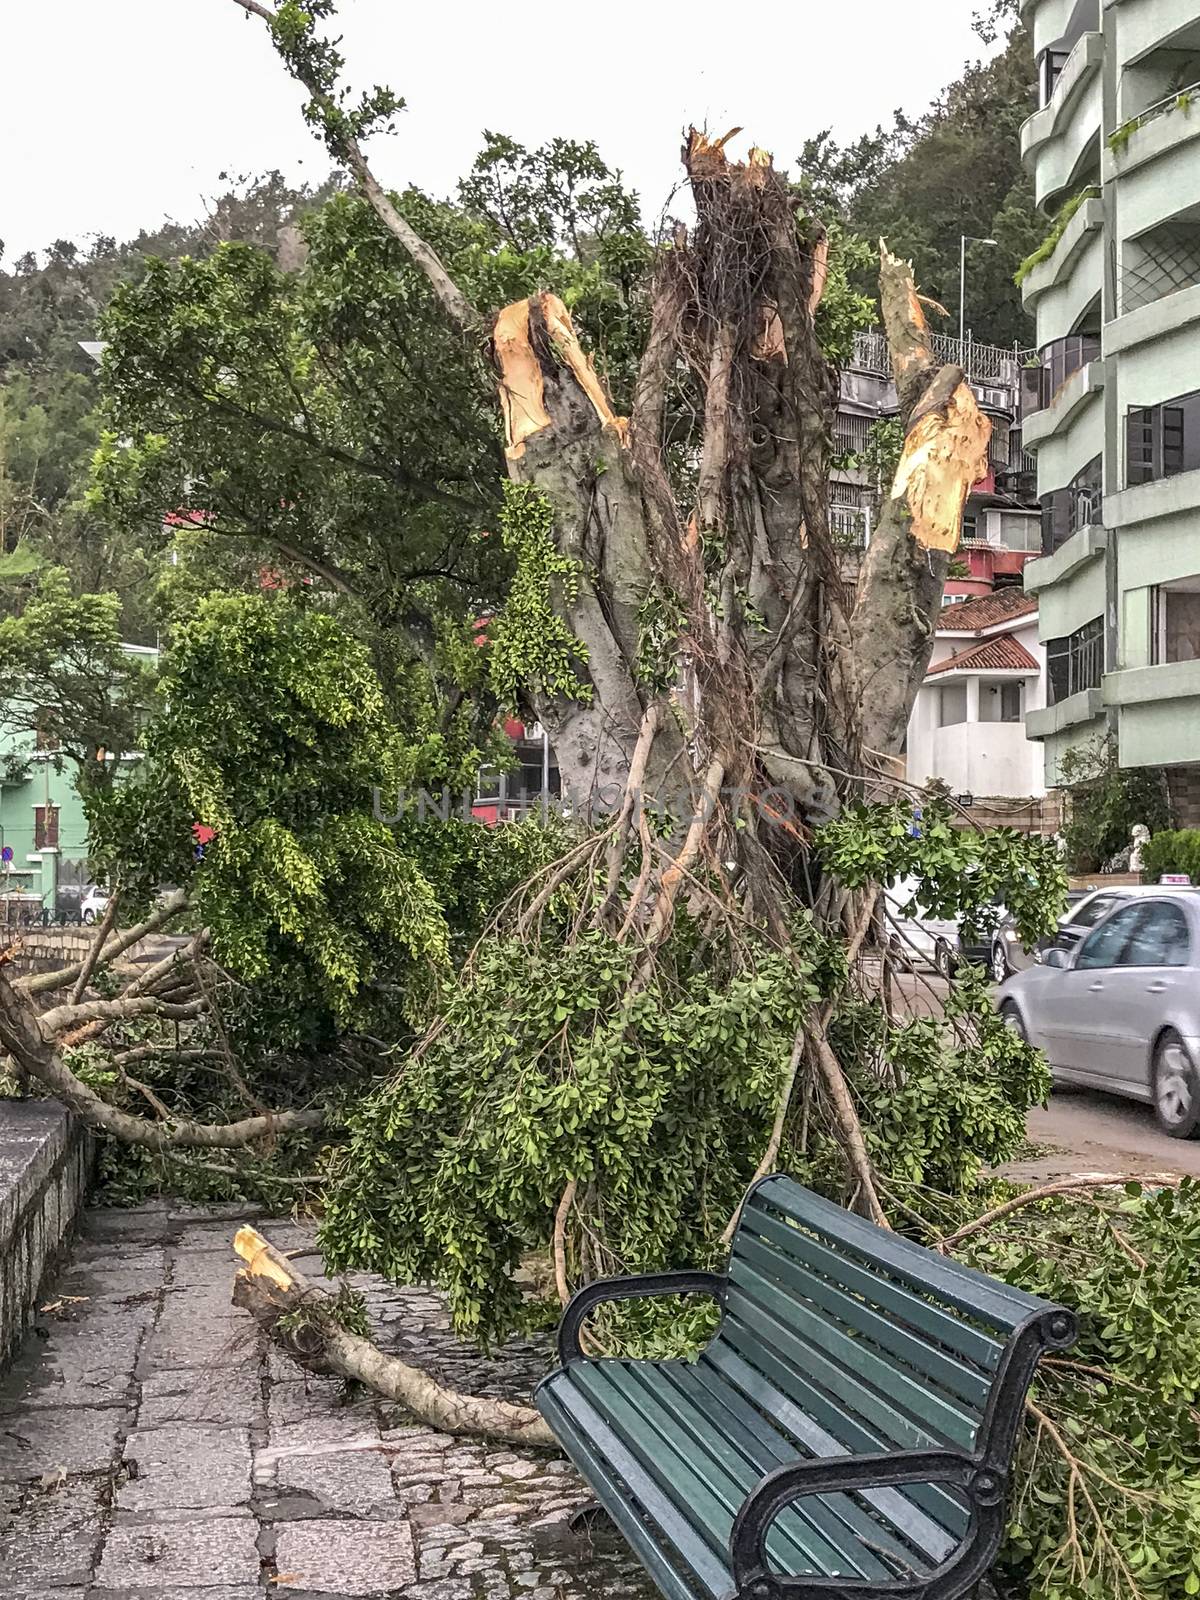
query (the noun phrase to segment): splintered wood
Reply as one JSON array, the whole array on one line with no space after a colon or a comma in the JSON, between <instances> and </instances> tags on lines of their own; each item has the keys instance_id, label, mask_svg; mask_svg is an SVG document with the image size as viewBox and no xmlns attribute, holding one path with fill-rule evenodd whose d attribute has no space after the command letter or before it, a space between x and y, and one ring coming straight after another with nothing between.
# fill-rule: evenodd
<instances>
[{"instance_id":1,"label":"splintered wood","mask_svg":"<svg viewBox=\"0 0 1200 1600\"><path fill-rule=\"evenodd\" d=\"M965 502L971 486L986 473L992 424L980 411L969 385L960 381L944 408L922 414L907 434L891 492L892 500L906 499L911 519L911 533L923 547L952 553L958 548Z\"/></svg>"},{"instance_id":2,"label":"splintered wood","mask_svg":"<svg viewBox=\"0 0 1200 1600\"><path fill-rule=\"evenodd\" d=\"M623 439L627 423L615 416L589 356L583 350L566 307L555 294L546 292L506 306L497 316L493 330L493 345L499 373L499 398L505 427L508 458L520 459L528 438L550 425L552 420L546 406L543 372L531 333L531 308L536 304L556 359L569 368L602 423L615 428Z\"/></svg>"}]
</instances>

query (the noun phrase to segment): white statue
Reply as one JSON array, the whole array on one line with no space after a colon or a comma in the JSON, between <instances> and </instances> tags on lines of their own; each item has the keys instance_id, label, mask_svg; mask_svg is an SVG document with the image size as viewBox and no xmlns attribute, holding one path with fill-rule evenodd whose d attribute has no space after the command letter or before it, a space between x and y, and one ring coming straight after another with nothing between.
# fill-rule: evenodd
<instances>
[{"instance_id":1,"label":"white statue","mask_svg":"<svg viewBox=\"0 0 1200 1600\"><path fill-rule=\"evenodd\" d=\"M1129 872L1141 872L1143 868L1143 854L1145 846L1149 841L1151 836L1149 828L1143 824L1139 823L1134 825L1131 832L1131 847L1129 861Z\"/></svg>"}]
</instances>

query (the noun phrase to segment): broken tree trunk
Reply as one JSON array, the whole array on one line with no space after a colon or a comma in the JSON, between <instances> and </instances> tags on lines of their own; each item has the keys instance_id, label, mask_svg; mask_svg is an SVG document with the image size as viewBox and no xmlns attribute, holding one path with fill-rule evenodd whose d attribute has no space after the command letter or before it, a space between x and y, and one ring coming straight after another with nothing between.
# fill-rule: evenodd
<instances>
[{"instance_id":1,"label":"broken tree trunk","mask_svg":"<svg viewBox=\"0 0 1200 1600\"><path fill-rule=\"evenodd\" d=\"M379 1350L370 1340L346 1329L337 1321L335 1298L303 1275L255 1229L243 1226L234 1237L233 1249L246 1264L235 1276L233 1303L249 1311L274 1340L298 1365L355 1380L402 1406L419 1421L444 1433L482 1437L511 1444L558 1448L549 1428L534 1409L503 1401L464 1395L440 1384L419 1369ZM287 1316L286 1328L280 1328L280 1319Z\"/></svg>"}]
</instances>

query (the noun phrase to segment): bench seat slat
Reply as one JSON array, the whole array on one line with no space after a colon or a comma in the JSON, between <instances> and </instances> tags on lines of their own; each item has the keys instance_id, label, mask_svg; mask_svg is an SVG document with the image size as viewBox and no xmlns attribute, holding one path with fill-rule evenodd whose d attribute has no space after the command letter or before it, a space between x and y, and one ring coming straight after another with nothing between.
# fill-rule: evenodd
<instances>
[{"instance_id":1,"label":"bench seat slat","mask_svg":"<svg viewBox=\"0 0 1200 1600\"><path fill-rule=\"evenodd\" d=\"M656 1565L668 1573L675 1572L620 1488L621 1482L665 1540L678 1551L693 1578L691 1589L675 1574L689 1600L695 1600L695 1587L717 1600L729 1594L731 1578L727 1564L717 1558L689 1521L577 1387L569 1381L569 1369L560 1369L539 1387L538 1402L559 1439L575 1461L622 1532L643 1560L657 1556ZM588 1455L597 1463L595 1471L590 1469ZM672 1600L684 1600L684 1595L675 1595Z\"/></svg>"},{"instance_id":2,"label":"bench seat slat","mask_svg":"<svg viewBox=\"0 0 1200 1600\"><path fill-rule=\"evenodd\" d=\"M755 1459L762 1473L803 1456L815 1459L851 1454L736 1355L729 1351L721 1367L705 1359L671 1377L682 1385L703 1387L747 1438L755 1441ZM863 1491L860 1497L872 1512L895 1530L894 1542L881 1534L880 1542L911 1562L913 1552L935 1564L946 1557L960 1540L967 1521L962 1505L936 1486L912 1485L903 1490L886 1488ZM870 1519L847 1494L820 1497L840 1518L861 1531ZM921 1500L927 1496L933 1509L924 1509Z\"/></svg>"},{"instance_id":3,"label":"bench seat slat","mask_svg":"<svg viewBox=\"0 0 1200 1600\"><path fill-rule=\"evenodd\" d=\"M687 1377L693 1369L684 1364L635 1363L626 1368L628 1379L642 1390L650 1403L660 1406L693 1443L691 1447L711 1451L719 1447L737 1489L733 1515L764 1473L780 1463L700 1385L688 1386ZM870 1547L864 1547L860 1534L866 1531L871 1520L863 1514L858 1527L823 1500L807 1496L779 1516L775 1529L790 1536L807 1563L820 1551L813 1548L814 1537L829 1553L823 1556L817 1569L869 1578L887 1578L894 1574ZM778 1553L769 1538L767 1547L773 1558L789 1570L797 1570L780 1546ZM886 1529L877 1528L879 1547L887 1547Z\"/></svg>"},{"instance_id":4,"label":"bench seat slat","mask_svg":"<svg viewBox=\"0 0 1200 1600\"><path fill-rule=\"evenodd\" d=\"M780 1212L855 1256L863 1265L882 1267L918 1294L936 1297L967 1315L978 1318L1007 1335L1030 1317L1055 1311L1055 1306L888 1232L782 1177L768 1179L754 1191L746 1211L763 1206Z\"/></svg>"},{"instance_id":5,"label":"bench seat slat","mask_svg":"<svg viewBox=\"0 0 1200 1600\"><path fill-rule=\"evenodd\" d=\"M810 1391L812 1399L807 1403L784 1394L761 1368L770 1366L766 1359L754 1366L725 1341L721 1339L707 1348L698 1364L701 1371L712 1368L720 1380L747 1397L757 1407L779 1417L780 1424L803 1448L821 1456L853 1455L886 1452L891 1446L882 1436L843 1412L832 1413L815 1389ZM904 1496L917 1504L954 1544L962 1536L967 1524L967 1514L962 1502L949 1491L938 1485L914 1485L903 1490ZM942 1547L936 1533L924 1542L931 1551Z\"/></svg>"},{"instance_id":6,"label":"bench seat slat","mask_svg":"<svg viewBox=\"0 0 1200 1600\"><path fill-rule=\"evenodd\" d=\"M755 1261L783 1256L776 1269L786 1286L793 1283L801 1294L810 1297L919 1370L925 1370L963 1399L982 1407L986 1401L1004 1344L974 1329L942 1309L877 1275L856 1267L796 1227L763 1212L754 1217L754 1231L747 1229L739 1236L730 1270L735 1277L742 1257Z\"/></svg>"},{"instance_id":7,"label":"bench seat slat","mask_svg":"<svg viewBox=\"0 0 1200 1600\"><path fill-rule=\"evenodd\" d=\"M690 1427L672 1414L660 1395L642 1387L624 1363L603 1361L575 1374L585 1392L653 1471L662 1473L669 1491L692 1504L687 1485L693 1473L719 1501L726 1515L707 1530L717 1555L727 1559L733 1521L755 1479L750 1478L726 1444L721 1458L713 1447L711 1424L707 1431L693 1410ZM783 1570L798 1574L840 1572L866 1576L842 1550L830 1543L804 1512L778 1520L767 1543L773 1558Z\"/></svg>"},{"instance_id":8,"label":"bench seat slat","mask_svg":"<svg viewBox=\"0 0 1200 1600\"><path fill-rule=\"evenodd\" d=\"M982 1414L982 1405L940 1393L932 1384L932 1374L914 1373L908 1365L901 1365L894 1354L882 1352L870 1341L802 1297L812 1280L794 1284L791 1291L767 1275L774 1265L769 1251L742 1254L735 1280L740 1288L846 1369L946 1436L968 1448L973 1444Z\"/></svg>"},{"instance_id":9,"label":"bench seat slat","mask_svg":"<svg viewBox=\"0 0 1200 1600\"><path fill-rule=\"evenodd\" d=\"M924 1568L928 1551L903 1539L897 1530L916 1519L927 1525L939 1548L952 1548L954 1543L910 1505L897 1490L868 1491L861 1496L862 1504L848 1493L805 1497L796 1503L839 1545L849 1536L857 1547L886 1556L901 1573ZM775 1426L709 1368L696 1365L663 1367L663 1375L678 1391L685 1404L700 1405L735 1444L754 1472L751 1486L767 1472L810 1454L797 1448L796 1440Z\"/></svg>"}]
</instances>

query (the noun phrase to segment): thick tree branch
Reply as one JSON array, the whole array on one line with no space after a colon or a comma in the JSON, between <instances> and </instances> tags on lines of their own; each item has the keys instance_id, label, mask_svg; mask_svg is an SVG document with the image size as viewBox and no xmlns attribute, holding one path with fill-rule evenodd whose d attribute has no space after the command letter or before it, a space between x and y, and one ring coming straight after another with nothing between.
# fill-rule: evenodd
<instances>
[{"instance_id":1,"label":"thick tree branch","mask_svg":"<svg viewBox=\"0 0 1200 1600\"><path fill-rule=\"evenodd\" d=\"M180 1005L172 1005L152 995L137 995L108 1000L85 1001L77 1005L67 1004L47 1010L38 1020L46 1034L53 1035L90 1023L119 1021L141 1016L157 1016L171 1021L190 1020L201 1014L204 1008L202 1000Z\"/></svg>"},{"instance_id":2,"label":"thick tree branch","mask_svg":"<svg viewBox=\"0 0 1200 1600\"><path fill-rule=\"evenodd\" d=\"M360 188L380 219L425 276L447 316L463 333L475 335L481 331L481 320L478 313L450 276L437 254L401 215L374 176L357 140L347 132L338 137L338 150L358 182ZM277 25L276 13L257 0L233 0L236 5L266 22L275 40ZM321 85L301 70L285 55L290 69L320 107L328 106L328 98Z\"/></svg>"},{"instance_id":3,"label":"thick tree branch","mask_svg":"<svg viewBox=\"0 0 1200 1600\"><path fill-rule=\"evenodd\" d=\"M116 915L120 902L120 889L114 887L106 906L89 952L83 963L71 995L71 1004L77 1004L82 1000L102 950L107 941L115 922Z\"/></svg>"},{"instance_id":4,"label":"thick tree branch","mask_svg":"<svg viewBox=\"0 0 1200 1600\"><path fill-rule=\"evenodd\" d=\"M417 1420L443 1432L556 1449L556 1442L546 1423L532 1408L487 1398L467 1396L442 1385L417 1368L380 1351L372 1342L340 1327L333 1314L333 1297L304 1276L255 1229L242 1227L234 1239L234 1250L247 1265L236 1274L233 1303L246 1308L299 1365L332 1371L355 1380L405 1407ZM293 1330L285 1337L278 1329L279 1318L287 1313Z\"/></svg>"},{"instance_id":5,"label":"thick tree branch","mask_svg":"<svg viewBox=\"0 0 1200 1600\"><path fill-rule=\"evenodd\" d=\"M326 1119L321 1111L288 1111L249 1118L230 1124L204 1124L185 1117L173 1117L163 1124L114 1108L67 1068L28 1000L0 968L0 1046L14 1058L25 1073L76 1113L84 1124L95 1131L107 1133L127 1143L158 1151L180 1148L220 1149L237 1148L283 1133L320 1128Z\"/></svg>"},{"instance_id":6,"label":"thick tree branch","mask_svg":"<svg viewBox=\"0 0 1200 1600\"><path fill-rule=\"evenodd\" d=\"M183 912L189 903L186 891L176 890L166 897L153 913L143 921L110 939L101 951L95 964L100 967L107 967L126 951L154 932L159 930ZM47 993L76 983L83 969L84 962L79 962L69 967L45 973L30 975L19 980L17 985L26 993L32 995Z\"/></svg>"}]
</instances>

